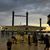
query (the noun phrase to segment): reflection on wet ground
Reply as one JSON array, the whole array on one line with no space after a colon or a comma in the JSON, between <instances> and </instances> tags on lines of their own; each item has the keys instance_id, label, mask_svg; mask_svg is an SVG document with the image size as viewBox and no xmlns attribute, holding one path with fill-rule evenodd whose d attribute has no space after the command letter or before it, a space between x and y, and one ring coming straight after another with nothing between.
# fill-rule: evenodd
<instances>
[{"instance_id":1,"label":"reflection on wet ground","mask_svg":"<svg viewBox=\"0 0 50 50\"><path fill-rule=\"evenodd\" d=\"M26 41L24 43L20 43L20 42L17 43L17 44L14 44L12 45L12 50L44 50L45 45L43 44L38 43L38 46L35 46L35 44L34 43L31 43L31 46L28 45L28 43L26 41L27 41L27 38L25 38ZM3 37L2 38L0 37L0 50L7 50L7 46L6 46L7 39L10 38L10 36L9 37ZM15 37L18 37L18 41L19 41L19 37L21 35ZM27 36L26 37L27 37Z\"/></svg>"},{"instance_id":2,"label":"reflection on wet ground","mask_svg":"<svg viewBox=\"0 0 50 50\"><path fill-rule=\"evenodd\" d=\"M12 46L12 50L44 50L44 44L38 44L38 46L36 46L33 44L30 46L28 46L28 44L23 43L25 44L21 44L17 43L19 44L13 44ZM6 50L7 48L6 47L6 43L2 43L1 45L0 43L0 50L4 50L2 49Z\"/></svg>"}]
</instances>

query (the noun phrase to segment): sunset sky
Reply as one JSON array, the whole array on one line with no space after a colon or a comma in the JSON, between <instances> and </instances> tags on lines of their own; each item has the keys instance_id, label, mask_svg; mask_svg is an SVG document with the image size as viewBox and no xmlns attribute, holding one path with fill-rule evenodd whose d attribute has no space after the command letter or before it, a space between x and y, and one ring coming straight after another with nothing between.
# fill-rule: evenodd
<instances>
[{"instance_id":1,"label":"sunset sky","mask_svg":"<svg viewBox=\"0 0 50 50\"><path fill-rule=\"evenodd\" d=\"M12 16L12 12L14 9L15 13L15 14L20 15L18 14L22 15L26 15L27 10L29 13L29 24L32 25L39 25L39 18L42 18L42 24L47 24L47 15L50 14L50 0L0 0L0 25L11 25L12 21L11 23L12 19L11 20ZM21 26L23 24L24 26L25 22L25 18L20 17L22 18L15 17L15 25L17 25L21 23Z\"/></svg>"}]
</instances>

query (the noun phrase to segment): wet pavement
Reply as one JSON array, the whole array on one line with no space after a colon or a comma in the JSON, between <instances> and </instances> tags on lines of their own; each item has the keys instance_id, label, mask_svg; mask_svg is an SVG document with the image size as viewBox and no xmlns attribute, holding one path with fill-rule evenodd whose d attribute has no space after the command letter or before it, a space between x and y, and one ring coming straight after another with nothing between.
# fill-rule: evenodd
<instances>
[{"instance_id":1,"label":"wet pavement","mask_svg":"<svg viewBox=\"0 0 50 50\"><path fill-rule=\"evenodd\" d=\"M44 50L45 45L43 44L38 44L38 46L35 46L35 44L31 44L31 46L30 46L26 43L19 43L17 44L13 44L12 46L12 50ZM0 50L7 50L6 43L7 42L3 43L0 43Z\"/></svg>"},{"instance_id":2,"label":"wet pavement","mask_svg":"<svg viewBox=\"0 0 50 50\"><path fill-rule=\"evenodd\" d=\"M31 46L28 45L27 40L27 36L25 36L24 40L25 38L25 42L23 43L20 42L20 38L21 40L20 36L21 35L17 36L16 36L18 40L17 44L12 44L12 50L44 50L45 45L43 44L38 43L38 47L37 45L36 47L34 43L31 43ZM0 50L7 50L7 46L6 45L8 38L4 37L5 38L0 38ZM50 50L50 49L49 48L49 50Z\"/></svg>"}]
</instances>

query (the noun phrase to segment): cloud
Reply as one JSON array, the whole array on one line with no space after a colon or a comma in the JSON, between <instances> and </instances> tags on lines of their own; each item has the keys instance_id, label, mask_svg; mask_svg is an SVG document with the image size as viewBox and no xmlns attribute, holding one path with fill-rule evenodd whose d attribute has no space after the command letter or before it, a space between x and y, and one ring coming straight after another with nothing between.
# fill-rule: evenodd
<instances>
[{"instance_id":1,"label":"cloud","mask_svg":"<svg viewBox=\"0 0 50 50\"><path fill-rule=\"evenodd\" d=\"M39 24L39 19L41 17L43 19L44 22L41 23L47 23L47 17L46 16L50 13L50 0L4 0L4 1L3 0L0 0L0 24L3 24L4 25L4 22L5 24L10 24L11 25L11 21L12 19L11 18L12 17L12 12L14 10L16 13L15 14L22 14L25 15L25 13L27 11L29 12L29 23L36 23L37 22L37 24ZM15 19L15 21L17 20L17 22L14 22L19 24L20 22L18 22L18 21L21 21L22 23L25 23L25 19L23 18L18 20L18 19ZM33 17L30 17L30 16L33 16ZM23 21L22 19L24 19ZM45 22L46 19L46 22ZM39 16L37 17L37 16ZM38 20L36 21L36 20ZM38 21L38 22L37 22Z\"/></svg>"},{"instance_id":2,"label":"cloud","mask_svg":"<svg viewBox=\"0 0 50 50\"><path fill-rule=\"evenodd\" d=\"M20 8L18 9L22 8L28 5L29 7L30 4L34 5L34 8L37 9L39 7L44 7L50 3L50 1L48 0L3 0L5 1L1 0L0 1L0 11L8 11L12 9L13 9L17 8L16 9ZM26 7L26 8L27 8L28 7Z\"/></svg>"}]
</instances>

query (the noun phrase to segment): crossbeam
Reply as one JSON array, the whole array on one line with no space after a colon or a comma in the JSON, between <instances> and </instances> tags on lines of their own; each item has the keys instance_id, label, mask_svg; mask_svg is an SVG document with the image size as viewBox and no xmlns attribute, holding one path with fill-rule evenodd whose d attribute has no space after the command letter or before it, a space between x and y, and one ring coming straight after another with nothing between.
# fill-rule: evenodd
<instances>
[{"instance_id":1,"label":"crossbeam","mask_svg":"<svg viewBox=\"0 0 50 50\"><path fill-rule=\"evenodd\" d=\"M15 15L15 13L16 12L12 11L12 26L15 26L14 25L14 17L26 17L26 26L28 26L28 12L26 12L26 16L22 15ZM13 36L13 32L12 30L12 34ZM13 31L13 27L12 28ZM28 29L28 28L27 27L27 29Z\"/></svg>"},{"instance_id":2,"label":"crossbeam","mask_svg":"<svg viewBox=\"0 0 50 50\"><path fill-rule=\"evenodd\" d=\"M28 12L26 12L26 16L24 15L15 15L15 13L16 12L12 11L12 26L14 26L14 17L26 17L26 26L28 26Z\"/></svg>"},{"instance_id":3,"label":"crossbeam","mask_svg":"<svg viewBox=\"0 0 50 50\"><path fill-rule=\"evenodd\" d=\"M25 17L27 16L21 15L13 15L16 17Z\"/></svg>"}]
</instances>

